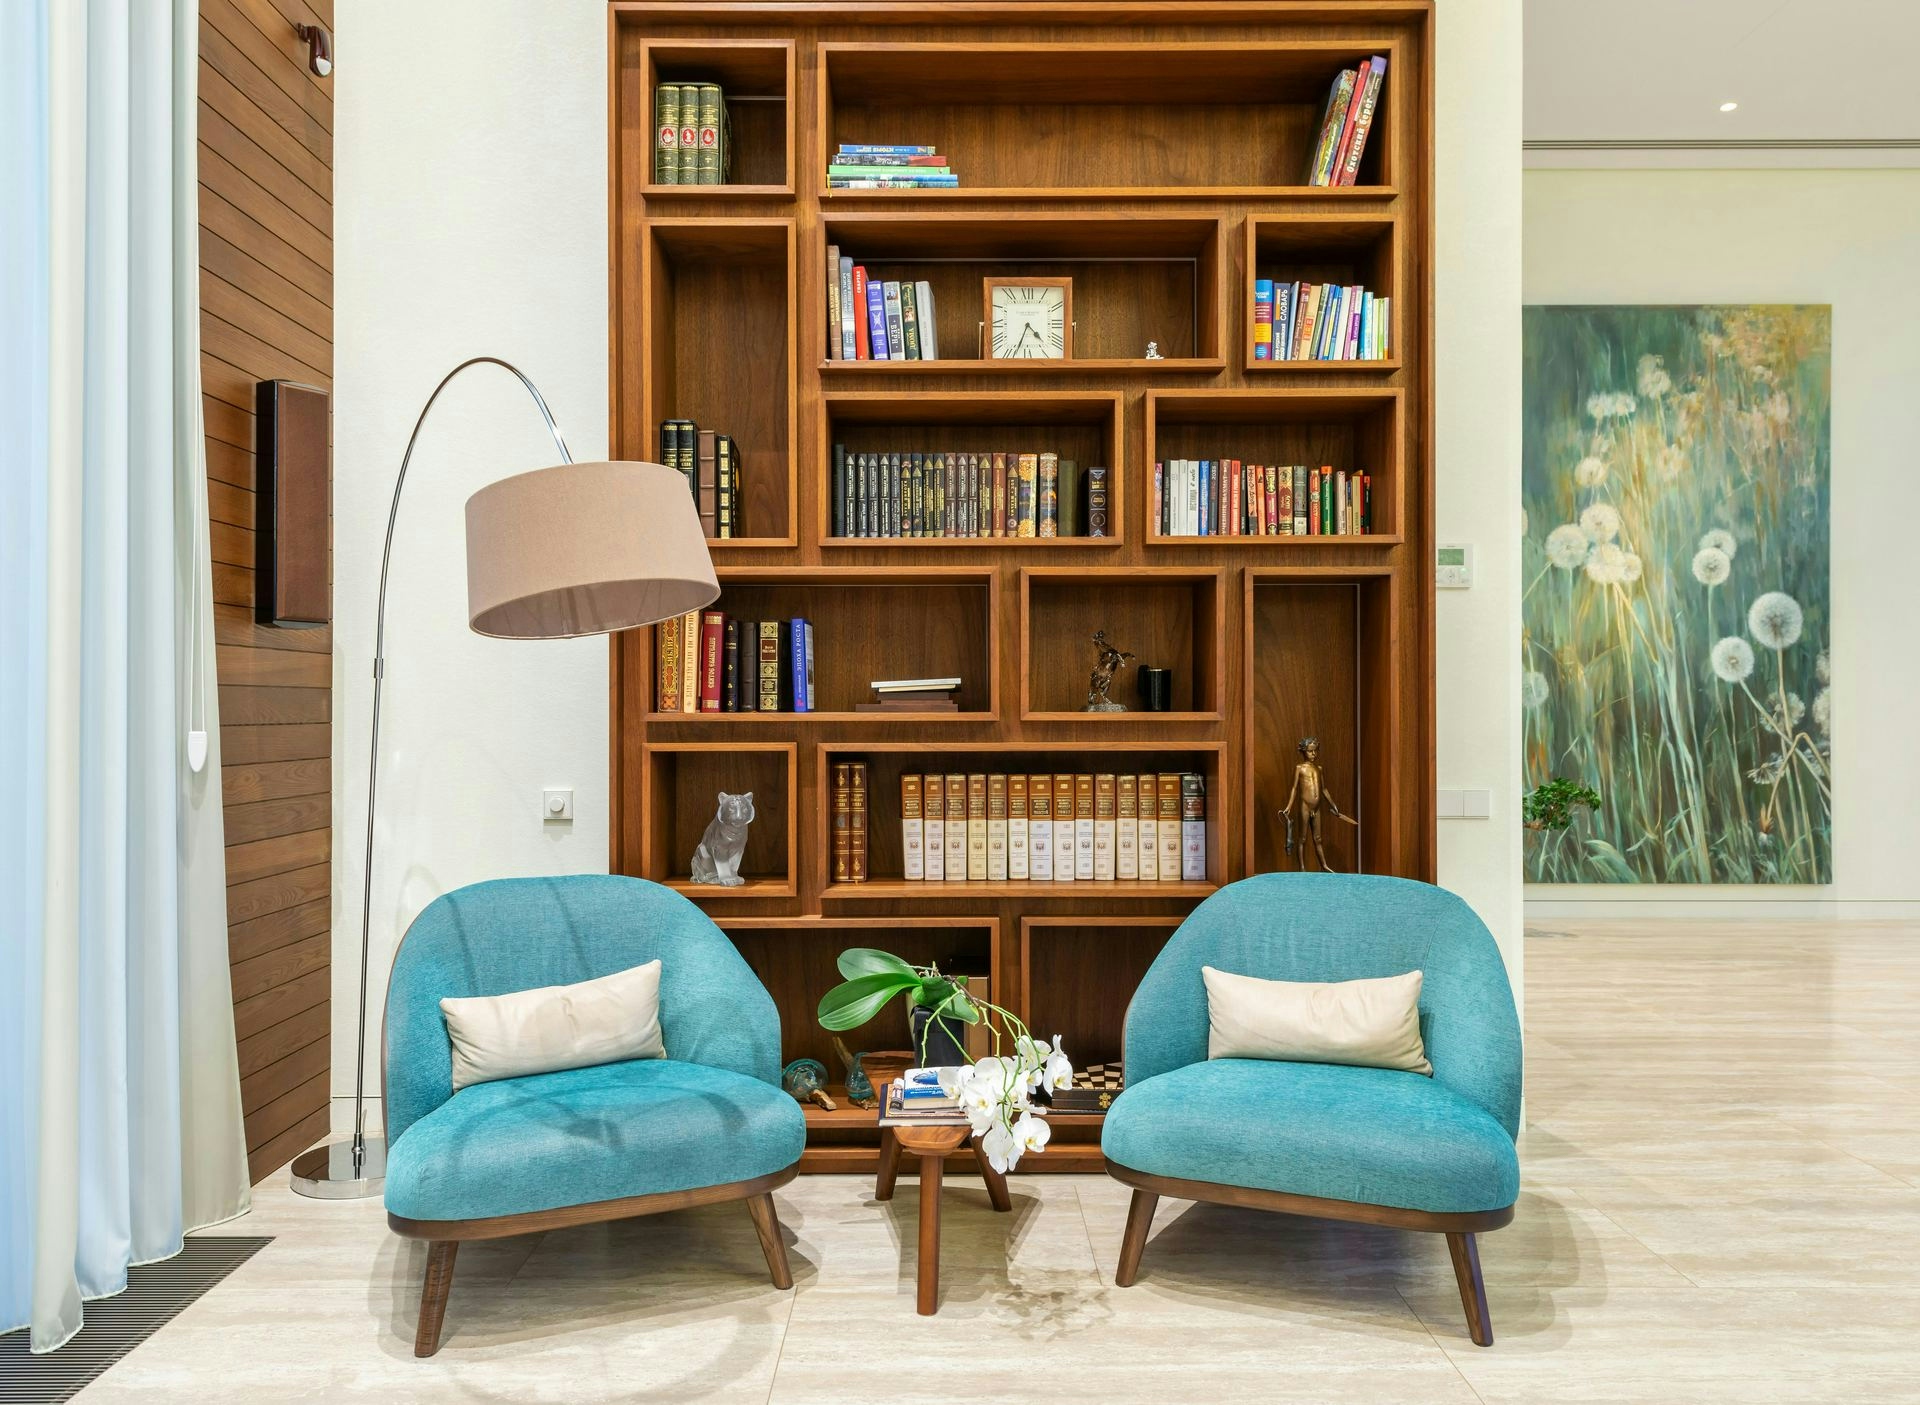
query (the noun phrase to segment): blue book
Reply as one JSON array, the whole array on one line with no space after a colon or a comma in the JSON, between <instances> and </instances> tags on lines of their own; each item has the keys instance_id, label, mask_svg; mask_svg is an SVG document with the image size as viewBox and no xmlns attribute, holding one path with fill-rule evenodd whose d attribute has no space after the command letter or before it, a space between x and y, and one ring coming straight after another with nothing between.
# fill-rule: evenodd
<instances>
[{"instance_id":1,"label":"blue book","mask_svg":"<svg viewBox=\"0 0 1920 1405\"><path fill-rule=\"evenodd\" d=\"M844 155L877 154L922 155L937 155L937 148L933 146L918 145L854 144L841 143L837 148L838 153Z\"/></svg>"},{"instance_id":2,"label":"blue book","mask_svg":"<svg viewBox=\"0 0 1920 1405\"><path fill-rule=\"evenodd\" d=\"M883 285L881 281L870 279L867 284L867 312L869 328L870 360L890 360L887 338L887 323Z\"/></svg>"},{"instance_id":3,"label":"blue book","mask_svg":"<svg viewBox=\"0 0 1920 1405\"><path fill-rule=\"evenodd\" d=\"M1213 461L1201 460L1199 466L1197 511L1198 520L1197 534L1201 536L1209 535L1211 531L1210 507L1212 484Z\"/></svg>"},{"instance_id":4,"label":"blue book","mask_svg":"<svg viewBox=\"0 0 1920 1405\"><path fill-rule=\"evenodd\" d=\"M791 620L789 633L792 676L793 711L797 713L809 711L807 653L808 622L803 618L796 617Z\"/></svg>"}]
</instances>

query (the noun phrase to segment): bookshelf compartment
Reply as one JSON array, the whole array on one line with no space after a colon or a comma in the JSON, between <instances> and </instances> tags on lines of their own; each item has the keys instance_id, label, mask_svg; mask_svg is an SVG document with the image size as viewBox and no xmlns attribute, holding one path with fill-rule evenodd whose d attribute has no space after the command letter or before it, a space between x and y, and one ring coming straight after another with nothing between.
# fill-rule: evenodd
<instances>
[{"instance_id":1,"label":"bookshelf compartment","mask_svg":"<svg viewBox=\"0 0 1920 1405\"><path fill-rule=\"evenodd\" d=\"M1244 371L1258 373L1297 371L1328 373L1395 371L1400 367L1398 352L1406 310L1396 294L1398 260L1398 223L1392 214L1251 216L1246 220L1245 283L1242 310ZM1388 357L1376 360L1254 359L1254 281L1260 278L1363 286L1377 297L1391 297Z\"/></svg>"},{"instance_id":2,"label":"bookshelf compartment","mask_svg":"<svg viewBox=\"0 0 1920 1405\"><path fill-rule=\"evenodd\" d=\"M1169 744L1124 740L1093 747L1036 743L916 743L859 745L837 743L819 747L815 840L822 900L872 901L982 899L1093 901L1202 898L1226 881L1223 749L1218 743ZM1125 773L1195 772L1203 777L1206 797L1207 877L1204 881L934 881L905 879L902 848L900 778L906 774L1114 774ZM868 765L868 881L853 883L831 881L833 765L862 760Z\"/></svg>"},{"instance_id":3,"label":"bookshelf compartment","mask_svg":"<svg viewBox=\"0 0 1920 1405\"><path fill-rule=\"evenodd\" d=\"M1249 569L1246 579L1245 789L1243 850L1250 873L1297 869L1299 854L1287 855L1280 811L1292 786L1299 739L1315 736L1327 794L1360 822L1357 830L1323 811L1323 837L1332 867L1343 872L1409 873L1409 860L1402 852L1403 837L1413 818L1397 811L1392 797L1403 792L1392 738L1399 734L1398 709L1410 705L1396 661L1394 577L1384 568Z\"/></svg>"},{"instance_id":4,"label":"bookshelf compartment","mask_svg":"<svg viewBox=\"0 0 1920 1405\"><path fill-rule=\"evenodd\" d=\"M641 817L642 875L701 901L794 896L796 888L798 826L796 820L798 799L795 745L776 742L697 743L649 741L642 753L642 785L647 801ZM690 878L690 860L716 810L718 793L753 792L756 817L750 827L740 873L746 882L737 888L695 883Z\"/></svg>"},{"instance_id":5,"label":"bookshelf compartment","mask_svg":"<svg viewBox=\"0 0 1920 1405\"><path fill-rule=\"evenodd\" d=\"M1000 923L991 915L951 917L826 918L722 917L717 921L775 999L780 1022L782 1062L811 1057L826 1065L836 1102L846 1079L844 1065L832 1046L833 1034L818 1023L818 1000L843 979L835 965L840 952L853 947L879 947L915 965L937 964L943 973L969 976L973 990L995 1001L995 946ZM868 1023L839 1036L852 1053L910 1047L905 1006L896 999ZM851 1121L877 1141L874 1111L867 1109L851 1120L808 1106L808 1121L830 1126Z\"/></svg>"},{"instance_id":6,"label":"bookshelf compartment","mask_svg":"<svg viewBox=\"0 0 1920 1405\"><path fill-rule=\"evenodd\" d=\"M655 88L662 83L714 82L722 87L730 126L731 168L726 185L657 184L650 159L640 174L639 192L646 200L735 199L789 199L793 196L794 134L790 103L796 88L795 46L791 41L706 39L692 40L640 39L635 67L643 98L637 116L655 114ZM650 157L652 144L642 143Z\"/></svg>"},{"instance_id":7,"label":"bookshelf compartment","mask_svg":"<svg viewBox=\"0 0 1920 1405\"><path fill-rule=\"evenodd\" d=\"M998 718L998 659L991 641L991 624L997 613L998 580L991 568L900 567L886 568L718 567L723 594L711 608L743 620L808 618L815 630L815 708L806 712L648 712L649 726L754 727L850 722L877 726L950 722L990 723ZM870 683L880 678L956 677L964 681L954 697L959 710L877 713L857 710L855 704L873 701ZM896 627L902 619L915 621L912 631Z\"/></svg>"},{"instance_id":8,"label":"bookshelf compartment","mask_svg":"<svg viewBox=\"0 0 1920 1405\"><path fill-rule=\"evenodd\" d=\"M1401 390L1394 386L1198 390L1189 392L1147 391L1143 479L1147 491L1146 540L1153 546L1216 546L1230 540L1235 549L1307 547L1333 544L1390 546L1402 542L1402 467L1405 445ZM1237 459L1250 463L1325 466L1372 474L1374 531L1364 535L1183 536L1161 534L1153 515L1151 486L1155 463L1175 459Z\"/></svg>"},{"instance_id":9,"label":"bookshelf compartment","mask_svg":"<svg viewBox=\"0 0 1920 1405\"><path fill-rule=\"evenodd\" d=\"M808 315L809 343L824 375L954 372L1051 373L1134 371L1158 374L1218 371L1225 365L1218 314L1221 271L1226 265L1223 221L1207 217L1026 214L905 214L891 213L828 215L816 253L823 271L830 246L866 269L870 280L927 281L933 294L940 360L842 360L829 357L826 292ZM1071 277L1074 357L1057 360L999 360L983 356L983 283L988 278ZM1156 342L1160 359L1145 358L1148 341Z\"/></svg>"},{"instance_id":10,"label":"bookshelf compartment","mask_svg":"<svg viewBox=\"0 0 1920 1405\"><path fill-rule=\"evenodd\" d=\"M1119 545L1123 538L1124 393L1093 391L1042 393L974 391L970 392L828 392L823 396L822 437L818 457L819 511L815 526L821 546L832 548L1100 548ZM835 536L831 534L833 448L838 443L849 452L979 452L1051 450L1083 467L1108 467L1108 535L1104 537L936 537L914 538Z\"/></svg>"},{"instance_id":11,"label":"bookshelf compartment","mask_svg":"<svg viewBox=\"0 0 1920 1405\"><path fill-rule=\"evenodd\" d=\"M1077 1070L1095 1063L1121 1063L1127 1000L1182 921L1177 917L1119 915L1023 917L1020 922L1019 947L1023 1016L1036 1039L1058 1037Z\"/></svg>"},{"instance_id":12,"label":"bookshelf compartment","mask_svg":"<svg viewBox=\"0 0 1920 1405\"><path fill-rule=\"evenodd\" d=\"M640 451L645 458L659 458L659 423L668 418L683 418L734 437L742 457L741 536L709 543L715 549L794 545L795 501L794 224L784 219L673 218L647 222L641 331L642 402Z\"/></svg>"},{"instance_id":13,"label":"bookshelf compartment","mask_svg":"<svg viewBox=\"0 0 1920 1405\"><path fill-rule=\"evenodd\" d=\"M1297 194L1338 197L1391 195L1396 171L1391 133L1399 48L1328 39L1278 42L1057 43L821 43L818 136L811 181L823 199L959 197L1222 197ZM1307 187L1306 170L1330 87L1340 72L1376 53L1389 57L1388 78L1354 187ZM960 178L955 190L826 190L827 157L841 143L934 145Z\"/></svg>"},{"instance_id":14,"label":"bookshelf compartment","mask_svg":"<svg viewBox=\"0 0 1920 1405\"><path fill-rule=\"evenodd\" d=\"M1222 717L1225 664L1224 568L1036 567L1022 570L1021 674L1024 682L1022 719L1031 722L1068 722L1089 726L1218 722ZM1090 636L1098 629L1106 630L1110 642L1138 656L1114 681L1111 696L1130 710L1123 713L1090 714L1082 711L1095 656ZM1172 711L1146 712L1135 682L1143 665L1170 670Z\"/></svg>"}]
</instances>

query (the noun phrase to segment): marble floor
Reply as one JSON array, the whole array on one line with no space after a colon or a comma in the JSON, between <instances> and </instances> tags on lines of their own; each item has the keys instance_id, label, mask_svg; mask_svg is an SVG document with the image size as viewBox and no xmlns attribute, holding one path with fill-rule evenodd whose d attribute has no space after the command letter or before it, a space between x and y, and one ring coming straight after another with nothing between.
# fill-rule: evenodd
<instances>
[{"instance_id":1,"label":"marble floor","mask_svg":"<svg viewBox=\"0 0 1920 1405\"><path fill-rule=\"evenodd\" d=\"M913 1315L915 1184L879 1205L864 1178L802 1178L777 1195L798 1287L772 1290L745 1209L731 1206L463 1248L439 1356L418 1362L410 1352L424 1251L387 1233L379 1205L302 1202L277 1174L257 1189L253 1214L226 1231L275 1234L277 1240L82 1395L91 1400L829 1402L1015 1401L1181 1402L1920 1401L1920 924L1746 925L1547 923L1527 940L1528 1109L1517 1220L1481 1242L1497 1344L1483 1351L1468 1342L1443 1240L1163 1201L1137 1287L1112 1287L1127 1192L1100 1177L1016 1175L1012 1216L992 1215L976 1178L948 1181L941 1314Z\"/></svg>"}]
</instances>

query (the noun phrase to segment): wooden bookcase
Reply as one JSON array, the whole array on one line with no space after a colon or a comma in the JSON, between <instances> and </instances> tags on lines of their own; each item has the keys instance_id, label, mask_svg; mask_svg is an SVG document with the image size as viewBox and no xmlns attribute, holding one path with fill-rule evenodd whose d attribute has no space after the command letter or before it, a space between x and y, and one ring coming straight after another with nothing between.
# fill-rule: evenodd
<instances>
[{"instance_id":1,"label":"wooden bookcase","mask_svg":"<svg viewBox=\"0 0 1920 1405\"><path fill-rule=\"evenodd\" d=\"M655 712L652 631L612 641L612 867L685 890L728 932L774 996L786 1055L840 1065L812 1013L844 946L877 945L977 977L1083 1063L1118 1059L1126 1001L1147 965L1192 906L1222 883L1287 864L1278 817L1303 734L1319 736L1329 788L1363 826L1335 826L1331 847L1345 865L1427 879L1434 877L1431 249L1431 4L1418 0L1237 0L1233 3L847 3L615 0L610 17L611 442L616 457L656 459L659 420L679 415L735 435L745 461L744 537L714 544L724 609L745 619L805 616L815 624L817 710L803 715ZM904 772L1198 770L1208 782L1209 875L1204 883L928 883L901 878L897 783ZM1110 534L1102 539L833 539L828 486L834 444L860 449L1045 447L1110 469ZM1373 474L1376 532L1365 537L1165 538L1149 516L1152 463L1172 456L1337 464ZM1254 279L1359 281L1395 303L1390 358L1371 362L1255 361L1251 350ZM828 357L825 262L831 244L878 275L933 285L942 360L872 363ZM653 83L720 81L731 103L734 186L653 186ZM980 281L1017 276L1073 278L1076 358L1060 363L979 359ZM1370 54L1387 55L1390 75L1356 186L1318 189L1299 183L1330 81ZM963 182L953 190L826 190L827 155L839 141L937 144ZM687 864L719 791L750 787L758 809L740 889L693 888ZM1173 675L1173 711L1140 712L1131 671L1113 690L1132 712L1082 714L1093 629ZM831 766L865 760L873 787L868 882L831 881ZM808 1170L870 1170L875 1146L870 1112L809 1110ZM873 677L960 675L959 712L881 715L855 710ZM1063 1118L1035 1170L1097 1170L1098 1117ZM905 1046L904 1018L896 1010L845 1038L850 1050Z\"/></svg>"}]
</instances>

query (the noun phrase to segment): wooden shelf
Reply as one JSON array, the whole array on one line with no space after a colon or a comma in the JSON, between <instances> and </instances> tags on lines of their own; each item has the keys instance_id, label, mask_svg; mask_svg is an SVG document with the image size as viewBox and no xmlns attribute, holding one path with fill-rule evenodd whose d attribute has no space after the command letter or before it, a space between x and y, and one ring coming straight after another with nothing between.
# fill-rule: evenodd
<instances>
[{"instance_id":1,"label":"wooden shelf","mask_svg":"<svg viewBox=\"0 0 1920 1405\"><path fill-rule=\"evenodd\" d=\"M1180 922L1219 885L1284 863L1275 827L1301 734L1321 735L1329 789L1363 816L1357 850L1335 831L1336 863L1431 880L1436 868L1433 675L1432 0L1256 0L1168 7L794 5L742 3L709 7L615 4L612 15L609 235L612 457L657 459L658 420L678 415L735 435L748 467L743 539L710 542L725 609L740 619L806 617L816 625L816 712L657 713L651 630L612 639L611 871L662 879L689 893L729 934L776 1004L785 1058L818 1057L836 1085L845 1075L816 1011L844 948L872 944L920 961L959 962L1082 1063L1116 1059L1130 991ZM1207 780L1206 882L905 882L899 818L901 774L1201 773ZM831 535L833 446L852 452L1052 452L1109 469L1109 535L1099 538L866 538ZM1334 466L1373 474L1375 532L1367 536L1161 537L1148 517L1152 462L1173 457ZM1254 361L1251 296L1258 277L1360 284L1394 301L1390 359L1374 362ZM841 361L827 327L829 249L886 278L932 288L939 360ZM653 183L653 84L712 79L728 91L737 185L677 187ZM1074 360L1004 361L979 357L985 279L1064 276L1073 283ZM1355 187L1299 185L1336 74L1380 53L1390 73ZM934 144L964 182L957 189L824 190L827 154L840 142ZM757 795L743 889L693 890L686 868L722 788ZM869 765L868 883L832 881L832 766L857 759ZM871 1112L809 1113L803 1171L872 1172L878 1150ZM874 677L961 675L960 712L859 712ZM1101 1117L1055 1117L1053 1143L1021 1171L1098 1171ZM1096 628L1139 657L1113 690L1129 712L1082 713ZM1172 670L1174 712L1144 712L1133 671L1143 663ZM898 1006L845 1038L852 1051L906 1044Z\"/></svg>"}]
</instances>

